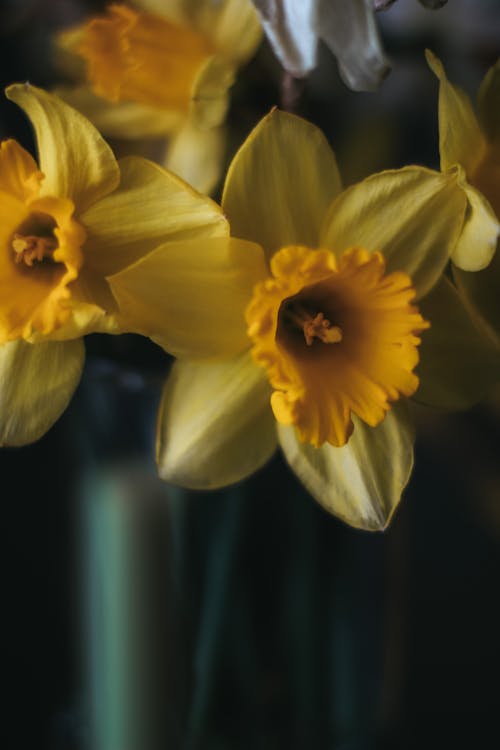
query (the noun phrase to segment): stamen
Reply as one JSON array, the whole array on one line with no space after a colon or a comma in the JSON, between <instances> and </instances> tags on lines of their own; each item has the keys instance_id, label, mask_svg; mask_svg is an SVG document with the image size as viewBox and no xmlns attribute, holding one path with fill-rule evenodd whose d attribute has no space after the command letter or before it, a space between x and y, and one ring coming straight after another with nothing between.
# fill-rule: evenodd
<instances>
[{"instance_id":1,"label":"stamen","mask_svg":"<svg viewBox=\"0 0 500 750\"><path fill-rule=\"evenodd\" d=\"M57 239L50 237L42 237L34 235L25 236L15 233L12 242L12 246L15 253L15 264L23 263L29 267L32 267L35 261L40 262L46 259L53 260L53 253L57 246Z\"/></svg>"},{"instance_id":2,"label":"stamen","mask_svg":"<svg viewBox=\"0 0 500 750\"><path fill-rule=\"evenodd\" d=\"M343 337L342 329L337 326L333 326L323 313L319 312L314 316L301 306L296 305L292 308L287 308L286 315L289 320L297 327L303 331L305 341L307 346L311 346L315 338L319 339L324 343L339 343Z\"/></svg>"}]
</instances>

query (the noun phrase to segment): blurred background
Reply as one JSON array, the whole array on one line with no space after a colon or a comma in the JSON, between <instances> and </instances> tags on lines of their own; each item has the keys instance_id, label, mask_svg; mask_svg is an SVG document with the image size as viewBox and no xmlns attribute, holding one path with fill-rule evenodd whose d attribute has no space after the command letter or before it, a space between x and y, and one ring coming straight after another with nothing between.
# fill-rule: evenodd
<instances>
[{"instance_id":1,"label":"blurred background","mask_svg":"<svg viewBox=\"0 0 500 750\"><path fill-rule=\"evenodd\" d=\"M498 584L500 576L500 471L498 459L500 400L498 392L465 414L441 414L415 406L418 428L415 472L390 529L381 535L354 531L328 515L301 488L278 456L251 480L222 492L192 494L158 481L154 461L155 414L170 359L149 341L129 335L118 337L87 336L87 364L78 392L60 421L35 446L1 450L0 463L4 483L2 564L4 711L0 729L1 747L17 750L299 750L411 750L419 748L499 748L500 670ZM441 11L427 11L414 0L401 0L376 17L394 69L376 94L352 93L340 81L334 58L322 49L319 67L306 82L296 85L295 110L321 127L334 148L346 185L379 169L417 163L438 167L437 84L423 57L427 46L441 57L451 78L474 96L485 71L497 59L500 47L500 3L496 0L450 0ZM50 50L53 33L104 7L104 3L79 0L2 0L0 6L0 76L2 85L25 80L48 88L61 81ZM232 92L226 162L260 118L283 99L283 74L265 42L255 57L240 73ZM33 151L32 135L22 112L2 98L0 105L0 137L14 137Z\"/></svg>"}]
</instances>

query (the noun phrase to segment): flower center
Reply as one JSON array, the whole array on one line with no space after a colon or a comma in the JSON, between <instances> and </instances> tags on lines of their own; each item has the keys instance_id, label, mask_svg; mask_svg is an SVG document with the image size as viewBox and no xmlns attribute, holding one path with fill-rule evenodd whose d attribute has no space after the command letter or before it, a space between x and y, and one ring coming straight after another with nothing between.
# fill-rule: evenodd
<instances>
[{"instance_id":1,"label":"flower center","mask_svg":"<svg viewBox=\"0 0 500 750\"><path fill-rule=\"evenodd\" d=\"M106 15L94 18L85 25L82 39L76 51L87 61L87 75L96 94L113 102L128 100L151 106L179 109L188 109L193 82L206 59L214 52L213 47L205 37L191 29L173 24L153 14L137 11L127 6L114 4L107 9Z\"/></svg>"},{"instance_id":2,"label":"flower center","mask_svg":"<svg viewBox=\"0 0 500 750\"><path fill-rule=\"evenodd\" d=\"M342 331L340 327L336 326L332 326L331 322L320 312L313 314L299 304L286 304L282 316L303 333L306 345L311 346L315 339L324 343L339 343L342 339Z\"/></svg>"},{"instance_id":3,"label":"flower center","mask_svg":"<svg viewBox=\"0 0 500 750\"><path fill-rule=\"evenodd\" d=\"M54 253L58 246L58 242L54 234L56 223L49 215L41 213L33 213L13 235L12 244L15 263L24 265L30 268L35 264L55 264Z\"/></svg>"},{"instance_id":4,"label":"flower center","mask_svg":"<svg viewBox=\"0 0 500 750\"><path fill-rule=\"evenodd\" d=\"M349 249L338 259L329 250L314 250L303 247L286 247L277 252L271 260L272 278L257 285L246 314L254 359L264 368L274 389L270 404L279 423L294 425L301 439L316 446L328 442L336 446L345 445L353 428L352 413L373 426L381 422L394 400L414 394L419 381L413 371L418 361L419 332L429 327L414 305L410 304L415 294L410 278L402 272L386 274L383 255L358 248Z\"/></svg>"}]
</instances>

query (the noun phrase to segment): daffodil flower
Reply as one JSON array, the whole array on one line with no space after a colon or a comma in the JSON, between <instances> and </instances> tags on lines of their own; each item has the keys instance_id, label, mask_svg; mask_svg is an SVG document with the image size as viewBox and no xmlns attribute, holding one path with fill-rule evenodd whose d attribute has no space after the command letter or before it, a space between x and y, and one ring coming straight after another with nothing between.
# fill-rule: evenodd
<instances>
[{"instance_id":1,"label":"daffodil flower","mask_svg":"<svg viewBox=\"0 0 500 750\"><path fill-rule=\"evenodd\" d=\"M428 63L440 81L439 98L439 120L441 168L444 172L458 169L459 176L458 183L467 199L467 208L459 240L451 256L454 284L444 277L426 304L425 312L437 321L425 341L437 351L432 366L456 374L450 381L455 384L462 379L462 386L457 393L452 386L438 397L452 407L468 406L476 400L479 393L486 393L491 385L499 380L498 360L500 356L500 305L498 294L500 283L500 253L499 249L500 213L500 61L489 70L479 90L477 117L467 94L448 81L442 64L431 52L426 51ZM451 320L460 321L460 336L470 355L466 360L458 351L449 350L446 343L449 339L441 326L447 327Z\"/></svg>"},{"instance_id":2,"label":"daffodil flower","mask_svg":"<svg viewBox=\"0 0 500 750\"><path fill-rule=\"evenodd\" d=\"M25 111L34 126L38 146L39 163L13 139L0 143L0 288L0 445L20 445L36 440L52 425L66 407L80 379L84 360L83 334L94 332L120 333L124 329L118 307L106 278L170 238L198 236L210 237L227 234L227 223L216 205L155 164L133 156L118 163L102 137L86 119L55 96L26 84L16 84L7 89L7 96Z\"/></svg>"},{"instance_id":3,"label":"daffodil flower","mask_svg":"<svg viewBox=\"0 0 500 750\"><path fill-rule=\"evenodd\" d=\"M303 120L275 110L262 120L238 152L227 174L222 205L231 225L231 237L164 246L108 280L122 308L142 322L141 330L178 357L166 382L158 422L157 455L160 474L166 480L194 489L216 488L241 480L262 466L280 444L288 462L312 495L327 509L354 526L379 530L388 524L411 473L413 461L413 431L406 398L418 391L418 346L430 323L415 304L431 292L446 266L463 226L466 198L453 172L443 174L416 166L377 174L342 192L335 157L319 129ZM140 289L149 282L149 305L139 303Z\"/></svg>"},{"instance_id":4,"label":"daffodil flower","mask_svg":"<svg viewBox=\"0 0 500 750\"><path fill-rule=\"evenodd\" d=\"M105 13L59 35L60 63L81 83L78 87L60 89L60 95L89 118L106 136L128 139L166 136L168 145L164 165L201 190L209 192L218 181L223 154L224 132L222 125L228 108L229 92L237 69L253 55L261 37L261 26L250 0L204 0L194 3L189 0L137 0L128 4L116 3L109 5Z\"/></svg>"},{"instance_id":5,"label":"daffodil flower","mask_svg":"<svg viewBox=\"0 0 500 750\"><path fill-rule=\"evenodd\" d=\"M375 20L372 0L275 0L252 0L262 17L263 27L276 55L286 70L296 77L304 77L317 66L317 48L320 39L325 42L337 59L341 76L347 85L354 90L375 90L388 72L390 67L384 52Z\"/></svg>"}]
</instances>

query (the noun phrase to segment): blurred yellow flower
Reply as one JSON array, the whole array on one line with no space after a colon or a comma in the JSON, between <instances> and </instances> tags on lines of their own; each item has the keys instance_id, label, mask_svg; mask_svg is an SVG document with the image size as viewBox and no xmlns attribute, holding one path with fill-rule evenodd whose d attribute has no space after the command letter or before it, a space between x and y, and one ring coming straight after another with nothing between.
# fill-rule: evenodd
<instances>
[{"instance_id":1,"label":"blurred yellow flower","mask_svg":"<svg viewBox=\"0 0 500 750\"><path fill-rule=\"evenodd\" d=\"M118 163L100 135L86 119L54 96L29 85L16 84L7 89L7 96L25 110L34 125L38 144L39 164L13 139L0 143L0 248L1 252L0 281L2 291L0 307L0 444L18 445L35 440L47 430L65 408L79 380L84 360L83 335L92 332L118 333L125 330L117 304L105 276L116 272L172 237L227 235L227 223L214 203L196 193L177 178L144 159L131 157Z\"/></svg>"},{"instance_id":2,"label":"blurred yellow flower","mask_svg":"<svg viewBox=\"0 0 500 750\"><path fill-rule=\"evenodd\" d=\"M116 3L109 6L104 14L92 18L83 24L60 34L58 40L61 64L74 71L79 86L59 90L60 95L73 106L83 112L107 136L131 139L164 136L169 138L164 165L201 190L209 192L219 179L224 139L223 123L228 106L229 92L237 69L253 55L261 37L260 23L249 0L222 0L217 3L207 0L193 3L188 0L137 0L128 4Z\"/></svg>"},{"instance_id":3,"label":"blurred yellow flower","mask_svg":"<svg viewBox=\"0 0 500 750\"><path fill-rule=\"evenodd\" d=\"M414 393L419 383L414 371L420 334L428 325L413 302L427 295L437 283L456 244L463 223L466 200L455 173L442 174L416 166L377 174L342 192L335 157L319 129L303 120L276 110L262 120L238 152L227 174L222 206L231 223L231 238L164 246L108 280L122 308L142 322L141 330L179 358L167 379L159 415L157 451L160 475L168 481L199 489L219 487L240 480L264 465L279 443L293 469L319 503L351 525L379 530L388 524L412 471L413 433L404 397ZM149 306L136 302L149 279Z\"/></svg>"}]
</instances>

